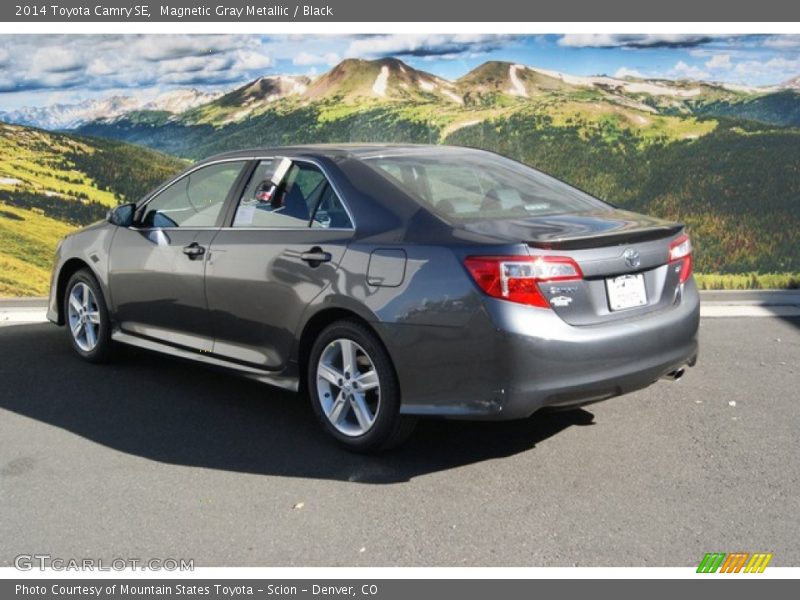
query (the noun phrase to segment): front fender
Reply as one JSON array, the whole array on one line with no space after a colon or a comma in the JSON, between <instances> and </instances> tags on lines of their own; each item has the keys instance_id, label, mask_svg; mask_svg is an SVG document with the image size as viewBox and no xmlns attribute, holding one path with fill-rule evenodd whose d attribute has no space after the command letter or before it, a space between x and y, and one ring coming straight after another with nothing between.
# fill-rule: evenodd
<instances>
[{"instance_id":1,"label":"front fender","mask_svg":"<svg viewBox=\"0 0 800 600\"><path fill-rule=\"evenodd\" d=\"M63 301L66 284L73 273L82 268L88 268L97 279L108 308L112 306L112 300L108 283L108 273L110 249L117 227L106 222L99 222L69 235L62 240L56 250L51 278L47 312L47 318L52 322L60 325L64 324Z\"/></svg>"}]
</instances>

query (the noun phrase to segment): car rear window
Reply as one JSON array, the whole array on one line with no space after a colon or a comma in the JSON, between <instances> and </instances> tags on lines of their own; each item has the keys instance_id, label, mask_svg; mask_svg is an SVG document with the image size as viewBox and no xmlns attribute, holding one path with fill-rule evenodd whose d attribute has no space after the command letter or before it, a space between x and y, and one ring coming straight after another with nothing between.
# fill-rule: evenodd
<instances>
[{"instance_id":1,"label":"car rear window","mask_svg":"<svg viewBox=\"0 0 800 600\"><path fill-rule=\"evenodd\" d=\"M448 220L461 221L520 218L595 210L610 207L599 200L563 182L520 163L492 153L466 150L444 150L440 152L371 156L364 159L366 163L425 205Z\"/></svg>"}]
</instances>

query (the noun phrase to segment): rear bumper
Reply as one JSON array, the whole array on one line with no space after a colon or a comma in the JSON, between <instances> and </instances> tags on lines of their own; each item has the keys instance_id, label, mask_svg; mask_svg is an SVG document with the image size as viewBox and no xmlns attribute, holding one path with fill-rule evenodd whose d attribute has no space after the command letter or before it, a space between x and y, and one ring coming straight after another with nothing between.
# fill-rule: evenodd
<instances>
[{"instance_id":1,"label":"rear bumper","mask_svg":"<svg viewBox=\"0 0 800 600\"><path fill-rule=\"evenodd\" d=\"M567 324L553 312L487 298L484 304L489 325L474 323L471 330L447 342L440 338L437 352L448 357L440 363L438 377L430 368L430 361L416 369L412 368L419 356L434 356L426 348L422 336L412 336L419 341L413 356L397 360L403 395L402 413L488 420L524 418L545 407L576 406L606 399L646 387L677 368L695 363L698 354L699 296L691 279L685 287L680 302L669 309L607 324L575 327Z\"/></svg>"},{"instance_id":2,"label":"rear bumper","mask_svg":"<svg viewBox=\"0 0 800 600\"><path fill-rule=\"evenodd\" d=\"M698 351L699 299L695 286L692 282L684 291L681 303L668 310L606 325L577 327L567 325L560 318L550 314L533 319L514 305L498 307L495 316L505 333L503 344L505 359L501 368L504 396L497 416L503 418L526 417L542 407L579 405L609 398L646 387L671 371L696 361Z\"/></svg>"},{"instance_id":3,"label":"rear bumper","mask_svg":"<svg viewBox=\"0 0 800 600\"><path fill-rule=\"evenodd\" d=\"M530 377L531 370L526 368L527 360L521 360L514 366L520 371L518 375L509 377L507 381L512 382L506 390L496 415L498 419L524 418L545 407L576 407L611 398L645 388L670 373L688 365L694 365L697 359L698 345L695 338L665 351L661 349L651 354L610 356L600 361L592 361L592 365L580 370L553 369L540 377ZM523 342L521 349L527 346Z\"/></svg>"}]
</instances>

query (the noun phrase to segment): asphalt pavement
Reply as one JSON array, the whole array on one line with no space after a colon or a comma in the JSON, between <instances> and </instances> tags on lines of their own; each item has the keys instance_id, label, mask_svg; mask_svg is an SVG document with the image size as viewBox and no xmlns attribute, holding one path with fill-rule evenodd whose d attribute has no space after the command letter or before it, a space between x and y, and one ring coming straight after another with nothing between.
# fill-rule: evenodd
<instances>
[{"instance_id":1,"label":"asphalt pavement","mask_svg":"<svg viewBox=\"0 0 800 600\"><path fill-rule=\"evenodd\" d=\"M186 558L206 566L696 566L705 552L774 552L772 566L800 565L800 319L793 317L701 319L701 361L679 383L660 382L646 390L581 409L508 423L423 422L407 446L381 457L354 456L338 448L318 429L306 400L226 373L138 350L125 350L116 363L102 367L84 363L70 353L63 329L44 323L6 325L0 331L0 566L11 566L17 554L46 553L59 558Z\"/></svg>"}]
</instances>

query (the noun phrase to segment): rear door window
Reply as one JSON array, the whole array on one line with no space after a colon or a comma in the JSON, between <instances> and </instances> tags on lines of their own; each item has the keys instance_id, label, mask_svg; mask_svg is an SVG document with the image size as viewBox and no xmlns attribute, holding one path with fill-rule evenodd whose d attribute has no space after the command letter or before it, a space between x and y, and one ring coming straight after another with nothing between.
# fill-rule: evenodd
<instances>
[{"instance_id":1,"label":"rear door window","mask_svg":"<svg viewBox=\"0 0 800 600\"><path fill-rule=\"evenodd\" d=\"M319 168L309 163L298 162L292 163L282 178L275 178L276 170L280 168L280 159L271 159L260 162L246 188L235 213L233 227L254 228L295 228L351 226L350 220L340 200Z\"/></svg>"},{"instance_id":2,"label":"rear door window","mask_svg":"<svg viewBox=\"0 0 800 600\"><path fill-rule=\"evenodd\" d=\"M316 228L329 228L348 229L353 227L352 221L342 203L330 184L326 184L322 192L311 222L311 227Z\"/></svg>"}]
</instances>

